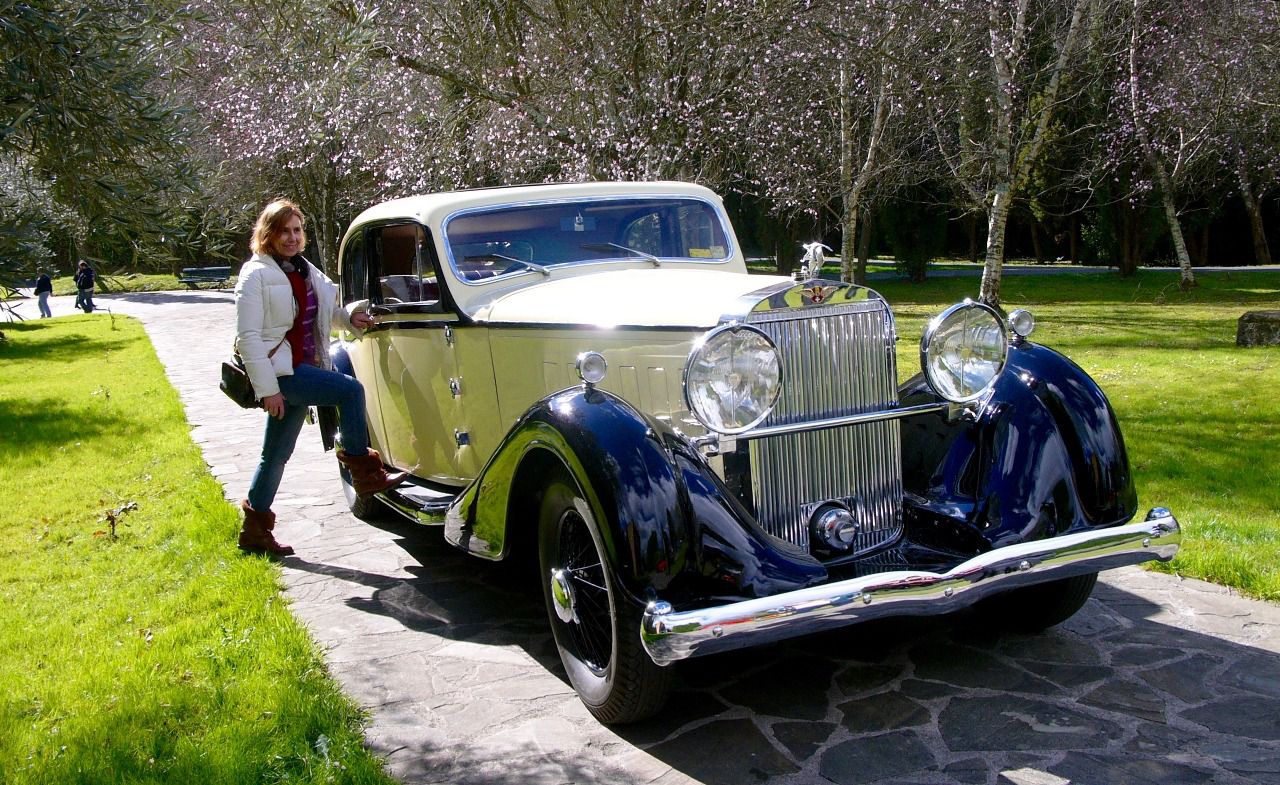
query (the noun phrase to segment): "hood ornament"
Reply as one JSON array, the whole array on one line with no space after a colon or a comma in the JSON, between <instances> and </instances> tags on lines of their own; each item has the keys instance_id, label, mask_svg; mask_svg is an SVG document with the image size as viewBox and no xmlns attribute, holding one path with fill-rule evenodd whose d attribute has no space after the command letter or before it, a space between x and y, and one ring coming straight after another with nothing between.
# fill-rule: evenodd
<instances>
[{"instance_id":1,"label":"hood ornament","mask_svg":"<svg viewBox=\"0 0 1280 785\"><path fill-rule=\"evenodd\" d=\"M817 241L802 244L805 253L800 261L800 266L796 273L795 279L800 282L820 275L826 260L824 250L829 252L833 249Z\"/></svg>"}]
</instances>

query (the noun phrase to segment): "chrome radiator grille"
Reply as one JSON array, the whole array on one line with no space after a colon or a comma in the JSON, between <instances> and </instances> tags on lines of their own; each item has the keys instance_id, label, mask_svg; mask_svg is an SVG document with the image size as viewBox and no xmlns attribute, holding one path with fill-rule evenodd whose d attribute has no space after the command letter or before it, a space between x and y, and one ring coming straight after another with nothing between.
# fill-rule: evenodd
<instances>
[{"instance_id":1,"label":"chrome radiator grille","mask_svg":"<svg viewBox=\"0 0 1280 785\"><path fill-rule=\"evenodd\" d=\"M839 501L849 506L861 523L861 530L853 546L852 553L866 552L898 538L902 525L901 441L898 419L749 440L752 492L759 523L771 534L808 549L810 514L825 501ZM897 402L893 328L886 304L876 299L859 302L753 314L747 321L767 333L779 349L784 381L780 401L762 426L784 425L893 407Z\"/></svg>"}]
</instances>

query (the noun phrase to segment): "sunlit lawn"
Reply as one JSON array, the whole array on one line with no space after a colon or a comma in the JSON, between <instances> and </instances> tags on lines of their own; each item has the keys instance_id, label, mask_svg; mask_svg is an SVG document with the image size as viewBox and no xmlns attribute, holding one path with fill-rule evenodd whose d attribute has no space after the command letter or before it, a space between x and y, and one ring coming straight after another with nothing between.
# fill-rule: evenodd
<instances>
[{"instance_id":1,"label":"sunlit lawn","mask_svg":"<svg viewBox=\"0 0 1280 785\"><path fill-rule=\"evenodd\" d=\"M363 748L359 714L328 676L319 652L282 601L278 568L263 558L243 556L233 547L238 518L192 442L179 402L138 322L96 313L4 325L6 340L0 342L0 474L5 492L0 544L0 783L141 783L387 782L376 760ZM113 534L104 513L133 502L138 509L122 514Z\"/></svg>"},{"instance_id":2,"label":"sunlit lawn","mask_svg":"<svg viewBox=\"0 0 1280 785\"><path fill-rule=\"evenodd\" d=\"M1183 550L1167 570L1225 584L1260 598L1280 599L1280 391L1280 347L1242 349L1235 346L1236 320L1248 310L1280 310L1280 272L1200 274L1198 287L1185 294L1178 291L1176 271L1158 271L1123 281L1113 274L1006 277L1001 295L1006 309L1028 308L1039 320L1033 340L1063 351L1099 381L1117 410L1138 485L1140 513L1153 506L1169 506L1185 529ZM977 298L977 277L934 279L920 285L887 280L871 284L891 301L898 320L900 374L918 371L919 338L926 319L965 296Z\"/></svg>"}]
</instances>

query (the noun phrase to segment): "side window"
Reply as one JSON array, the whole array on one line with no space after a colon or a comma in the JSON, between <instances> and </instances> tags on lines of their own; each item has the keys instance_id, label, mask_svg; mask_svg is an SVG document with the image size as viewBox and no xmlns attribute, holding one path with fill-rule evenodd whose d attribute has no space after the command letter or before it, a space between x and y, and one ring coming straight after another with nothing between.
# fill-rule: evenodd
<instances>
[{"instance_id":1,"label":"side window","mask_svg":"<svg viewBox=\"0 0 1280 785\"><path fill-rule=\"evenodd\" d=\"M370 232L374 249L376 290L371 294L374 301L384 305L417 304L437 306L440 298L437 277L431 261L425 230L416 224L399 224L379 227Z\"/></svg>"},{"instance_id":2,"label":"side window","mask_svg":"<svg viewBox=\"0 0 1280 785\"><path fill-rule=\"evenodd\" d=\"M365 233L361 231L349 238L340 255L341 261L340 267L343 302L347 303L368 298L368 271L366 253Z\"/></svg>"},{"instance_id":3,"label":"side window","mask_svg":"<svg viewBox=\"0 0 1280 785\"><path fill-rule=\"evenodd\" d=\"M622 245L646 253L657 255L664 255L661 216L655 211L640 218L629 224L623 236Z\"/></svg>"}]
</instances>

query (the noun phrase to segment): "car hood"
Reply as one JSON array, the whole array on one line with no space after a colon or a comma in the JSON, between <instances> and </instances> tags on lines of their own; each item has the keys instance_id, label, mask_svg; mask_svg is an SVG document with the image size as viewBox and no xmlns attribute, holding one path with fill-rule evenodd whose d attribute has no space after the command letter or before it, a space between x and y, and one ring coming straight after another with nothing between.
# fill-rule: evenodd
<instances>
[{"instance_id":1,"label":"car hood","mask_svg":"<svg viewBox=\"0 0 1280 785\"><path fill-rule=\"evenodd\" d=\"M746 296L792 282L789 278L718 271L678 269L628 269L567 277L558 280L554 277L499 297L473 314L475 320L497 323L527 323L585 325L600 327L635 326L709 328L719 323L725 315L748 312L758 299Z\"/></svg>"}]
</instances>

